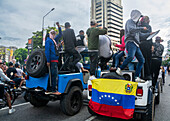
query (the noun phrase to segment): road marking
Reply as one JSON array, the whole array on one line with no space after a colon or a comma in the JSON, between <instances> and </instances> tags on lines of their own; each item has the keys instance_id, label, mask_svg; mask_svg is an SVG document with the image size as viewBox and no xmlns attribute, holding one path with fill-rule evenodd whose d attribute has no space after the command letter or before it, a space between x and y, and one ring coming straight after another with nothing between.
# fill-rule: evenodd
<instances>
[{"instance_id":1,"label":"road marking","mask_svg":"<svg viewBox=\"0 0 170 121\"><path fill-rule=\"evenodd\" d=\"M87 119L84 121L91 121L97 117L98 116L92 116Z\"/></svg>"},{"instance_id":2,"label":"road marking","mask_svg":"<svg viewBox=\"0 0 170 121\"><path fill-rule=\"evenodd\" d=\"M21 106L25 105L30 104L28 101L27 103L22 103L17 105L11 106L14 107L12 108ZM9 107L5 107L5 108L0 109L0 111L4 110L9 109Z\"/></svg>"}]
</instances>

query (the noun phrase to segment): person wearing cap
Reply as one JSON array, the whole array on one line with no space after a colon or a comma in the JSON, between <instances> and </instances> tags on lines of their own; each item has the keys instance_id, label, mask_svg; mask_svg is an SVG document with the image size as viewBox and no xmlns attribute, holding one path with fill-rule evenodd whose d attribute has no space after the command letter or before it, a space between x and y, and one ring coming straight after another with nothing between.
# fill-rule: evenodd
<instances>
[{"instance_id":1,"label":"person wearing cap","mask_svg":"<svg viewBox=\"0 0 170 121\"><path fill-rule=\"evenodd\" d=\"M62 93L58 92L58 91L56 87L58 84L58 63L57 65L59 57L58 46L59 48L58 43L59 40L62 36L62 31L60 26L58 22L56 24L58 27L59 33L56 37L56 32L53 30L50 31L49 36L47 36L47 38L45 42L45 54L47 61L47 65L50 70L51 74L51 80L50 80L52 85L49 85L48 87L48 91L44 94L52 94L59 95Z\"/></svg>"},{"instance_id":2,"label":"person wearing cap","mask_svg":"<svg viewBox=\"0 0 170 121\"><path fill-rule=\"evenodd\" d=\"M21 87L24 81L24 79L23 78L19 78L18 74L17 76L17 71L14 67L13 63L11 62L9 62L9 67L6 72L7 73L7 77L11 79L16 83L16 87L18 87L18 90L21 90Z\"/></svg>"},{"instance_id":3,"label":"person wearing cap","mask_svg":"<svg viewBox=\"0 0 170 121\"><path fill-rule=\"evenodd\" d=\"M26 75L20 67L20 64L16 63L15 65L15 69L16 67L18 77L21 78L22 78L24 74L24 77Z\"/></svg>"},{"instance_id":4,"label":"person wearing cap","mask_svg":"<svg viewBox=\"0 0 170 121\"><path fill-rule=\"evenodd\" d=\"M86 33L88 38L88 51L90 52L94 52L89 55L90 57L90 63L91 61L90 68L90 75L91 75L89 79L91 80L95 79L95 71L97 66L98 60L99 43L99 35L104 35L108 32L107 31L106 29L98 28L97 29L98 24L97 24L96 20L92 20L90 23L90 27L91 25L90 29L89 27Z\"/></svg>"},{"instance_id":5,"label":"person wearing cap","mask_svg":"<svg viewBox=\"0 0 170 121\"><path fill-rule=\"evenodd\" d=\"M160 38L162 37L157 36L155 42L154 44L153 42L153 47L154 47L152 51L152 57L151 68L152 82L153 87L155 87L155 85L156 85L159 73L162 62L162 55L164 51L164 46L161 44L160 43L164 41Z\"/></svg>"},{"instance_id":6,"label":"person wearing cap","mask_svg":"<svg viewBox=\"0 0 170 121\"><path fill-rule=\"evenodd\" d=\"M68 57L73 56L73 61L71 62L68 61L64 64L67 65L68 63L68 67L71 69L74 68L77 63L81 60L81 56L77 50L76 49L77 45L76 44L76 39L75 35L74 30L70 28L71 26L69 22L66 22L65 25L65 31L63 31L64 48L65 51L68 56Z\"/></svg>"},{"instance_id":7,"label":"person wearing cap","mask_svg":"<svg viewBox=\"0 0 170 121\"><path fill-rule=\"evenodd\" d=\"M13 107L12 109L10 95L8 93L8 91L7 93L5 89L4 91L4 84L1 80L0 78L0 103L3 101L3 99L2 101L4 94L6 96L9 109L9 114L11 114L15 112L15 110ZM0 61L0 77L4 80L10 82L10 81L13 82L11 79L6 76L2 69L3 68L3 64L1 59Z\"/></svg>"},{"instance_id":8,"label":"person wearing cap","mask_svg":"<svg viewBox=\"0 0 170 121\"><path fill-rule=\"evenodd\" d=\"M143 79L146 80L152 80L151 71L151 64L152 52L151 48L152 50L152 44L153 46L152 38L151 40L147 40L146 36L144 39L144 37L139 40L141 41L139 46L140 46L141 51L145 59L144 68L144 75ZM152 31L152 29L150 25L149 26L150 20L148 16L143 16L141 20L141 25L139 26L144 27L148 28L146 29L148 30L143 30L140 32L145 33L151 33Z\"/></svg>"},{"instance_id":9,"label":"person wearing cap","mask_svg":"<svg viewBox=\"0 0 170 121\"><path fill-rule=\"evenodd\" d=\"M127 66L133 59L135 55L138 61L138 65L136 69L135 78L136 78L135 81L138 82L146 82L143 80L141 80L139 76L140 76L141 70L145 61L145 60L139 47L140 41L140 37L144 36L147 37L151 34L150 33L146 33L146 34L141 33L141 30L147 30L147 28L145 27L139 27L138 24L142 16L141 12L138 10L132 10L131 14L131 18L126 22L125 29L125 48L126 48L128 52L128 56L120 67L117 68L116 72L118 75L122 75L122 71L121 70L127 67Z\"/></svg>"}]
</instances>

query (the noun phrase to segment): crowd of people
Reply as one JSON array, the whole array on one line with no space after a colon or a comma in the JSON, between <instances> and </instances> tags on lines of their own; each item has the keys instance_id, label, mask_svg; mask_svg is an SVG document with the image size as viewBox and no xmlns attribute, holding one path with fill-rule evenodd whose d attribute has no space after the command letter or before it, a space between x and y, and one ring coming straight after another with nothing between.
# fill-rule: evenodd
<instances>
[{"instance_id":1,"label":"crowd of people","mask_svg":"<svg viewBox=\"0 0 170 121\"><path fill-rule=\"evenodd\" d=\"M110 71L115 71L118 75L122 75L122 70L128 67L130 71L136 69L135 78L135 82L144 82L147 80L153 80L153 87L156 83L158 78L160 68L162 61L162 55L164 50L164 46L160 43L163 41L161 37L157 37L154 43L152 39L147 40L148 37L153 34L152 28L149 24L150 20L148 16L143 16L140 11L136 10L132 10L131 14L131 18L126 22L125 29L120 30L120 44L114 44L114 46L120 48L119 51L114 54L111 47L112 45L111 38L107 34L107 28L98 27L97 21L93 20L89 23L91 27L86 31L86 35L84 35L84 31L80 29L79 35L75 36L74 30L71 27L70 23L68 22L65 23L65 29L62 33L59 23L57 25L59 29L59 33L57 36L54 30L50 31L49 36L46 40L45 49L48 67L50 67L51 71L52 81L51 79L53 85L56 85L57 81L57 75L53 73L57 73L57 65L59 56L58 53L60 45L64 45L64 50L68 57L73 55L73 60L65 65L69 65L65 69L73 69L75 65L82 71L89 71L84 69L82 64L80 62L81 58L80 52L87 51L89 52L90 62L90 80L95 79L95 75L96 69L99 64L102 70L107 69L107 64L112 58L113 62ZM52 86L52 92L57 95L61 93L57 91L56 86ZM59 39L63 36L63 41L59 45ZM144 70L144 74L141 74L142 67ZM120 62L124 57L124 61Z\"/></svg>"},{"instance_id":2,"label":"crowd of people","mask_svg":"<svg viewBox=\"0 0 170 121\"><path fill-rule=\"evenodd\" d=\"M4 95L6 97L9 108L9 114L11 114L15 112L15 110L13 107L12 109L10 96L6 90L4 88L4 82L8 81L9 82L14 82L16 87L18 91L21 91L21 87L25 80L24 80L23 76L25 76L24 70L25 72L26 70L24 69L26 69L24 65L22 70L19 63L18 62L17 64L15 59L13 59L13 62L9 62L8 65L9 66L7 66L5 61L0 60L0 103L3 103L3 99ZM26 59L25 62L26 64Z\"/></svg>"}]
</instances>

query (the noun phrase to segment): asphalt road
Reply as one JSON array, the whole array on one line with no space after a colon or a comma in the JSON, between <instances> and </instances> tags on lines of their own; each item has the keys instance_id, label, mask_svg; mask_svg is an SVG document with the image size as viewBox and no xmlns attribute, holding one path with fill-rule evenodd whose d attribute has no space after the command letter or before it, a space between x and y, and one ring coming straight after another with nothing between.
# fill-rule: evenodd
<instances>
[{"instance_id":1,"label":"asphalt road","mask_svg":"<svg viewBox=\"0 0 170 121\"><path fill-rule=\"evenodd\" d=\"M14 114L10 115L8 113L8 109L0 109L0 121L107 121L125 121L127 120L123 120L112 118L101 116L91 116L88 111L86 105L83 105L82 109L81 110L77 115L73 116L68 116L62 113L60 109L60 106L59 101L53 102L48 103L48 105L44 107L36 108L32 106L29 102L25 102L25 101L21 95L16 101L13 106L15 107L16 111ZM166 83L164 87L164 91L161 95L161 101L159 105L156 105L155 121L170 121L170 96L169 94L170 90L170 85L169 87L170 81L170 76L166 76ZM84 99L86 96L86 92L84 92ZM132 121L134 120L130 120L128 121Z\"/></svg>"}]
</instances>

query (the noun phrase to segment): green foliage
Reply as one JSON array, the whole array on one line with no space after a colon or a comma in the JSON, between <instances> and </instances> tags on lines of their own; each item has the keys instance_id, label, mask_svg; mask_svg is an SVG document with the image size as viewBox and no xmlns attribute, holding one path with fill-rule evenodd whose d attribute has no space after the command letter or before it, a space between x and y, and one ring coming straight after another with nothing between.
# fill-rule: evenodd
<instances>
[{"instance_id":1,"label":"green foliage","mask_svg":"<svg viewBox=\"0 0 170 121\"><path fill-rule=\"evenodd\" d=\"M14 53L16 60L20 62L22 64L23 64L25 59L26 59L28 54L28 50L25 48L21 48L17 49Z\"/></svg>"},{"instance_id":2,"label":"green foliage","mask_svg":"<svg viewBox=\"0 0 170 121\"><path fill-rule=\"evenodd\" d=\"M162 65L165 66L170 65L170 58L162 62Z\"/></svg>"},{"instance_id":3,"label":"green foliage","mask_svg":"<svg viewBox=\"0 0 170 121\"><path fill-rule=\"evenodd\" d=\"M37 32L33 32L33 36L31 37L33 40L33 50L37 49L38 48L44 48L42 46L43 38L42 31L35 31ZM56 31L58 35L58 29L55 28L57 27L47 27L49 28L45 29L45 31L46 29L48 34L52 29ZM26 43L26 48L28 48L28 43Z\"/></svg>"}]
</instances>

